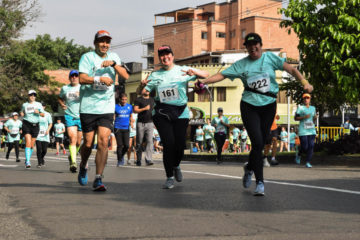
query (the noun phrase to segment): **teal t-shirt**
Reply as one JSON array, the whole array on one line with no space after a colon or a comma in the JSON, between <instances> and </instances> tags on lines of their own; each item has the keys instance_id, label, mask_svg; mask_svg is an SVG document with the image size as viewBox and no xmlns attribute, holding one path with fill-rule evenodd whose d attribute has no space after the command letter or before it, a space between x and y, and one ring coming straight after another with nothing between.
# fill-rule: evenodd
<instances>
[{"instance_id":1,"label":"teal t-shirt","mask_svg":"<svg viewBox=\"0 0 360 240\"><path fill-rule=\"evenodd\" d=\"M296 134L295 132L291 132L290 135L290 144L295 144L295 140Z\"/></svg>"},{"instance_id":2,"label":"teal t-shirt","mask_svg":"<svg viewBox=\"0 0 360 240\"><path fill-rule=\"evenodd\" d=\"M29 122L34 123L38 123L40 120L40 115L34 112L36 110L40 111L38 112L40 113L44 113L43 107L41 103L34 101L36 102L31 103L27 102L22 105L21 113L22 112L24 113L24 117L23 119Z\"/></svg>"},{"instance_id":3,"label":"teal t-shirt","mask_svg":"<svg viewBox=\"0 0 360 240\"><path fill-rule=\"evenodd\" d=\"M274 54L270 52L263 52L261 57L256 60L252 60L249 56L237 61L227 69L221 72L223 76L232 80L236 78L240 78L244 85L244 87L248 87L261 92L269 92L277 94L279 90L278 84L276 80L275 70L283 70L283 65L286 59L281 58ZM244 91L242 95L242 101L243 101L255 106L262 106L270 104L276 101L276 99L271 97L256 93L248 91Z\"/></svg>"},{"instance_id":4,"label":"teal t-shirt","mask_svg":"<svg viewBox=\"0 0 360 240\"><path fill-rule=\"evenodd\" d=\"M62 138L64 137L64 133L60 133L63 132L65 129L65 125L62 123L56 123L54 126L55 133L55 137Z\"/></svg>"},{"instance_id":5,"label":"teal t-shirt","mask_svg":"<svg viewBox=\"0 0 360 240\"><path fill-rule=\"evenodd\" d=\"M184 76L185 73L182 71L187 71L190 67L175 65L171 70L167 70L161 69L151 73L147 80L152 80L146 85L145 89L150 92L153 90L155 90L157 94L154 100L163 103L171 105L179 106L186 105L188 101L187 92L187 86L189 81L196 80L197 76L195 75L191 76L187 75ZM189 118L189 109L186 107L183 112L178 118Z\"/></svg>"},{"instance_id":6,"label":"teal t-shirt","mask_svg":"<svg viewBox=\"0 0 360 240\"><path fill-rule=\"evenodd\" d=\"M248 135L247 131L246 130L242 130L241 133L241 139L243 140L247 139Z\"/></svg>"},{"instance_id":7,"label":"teal t-shirt","mask_svg":"<svg viewBox=\"0 0 360 240\"><path fill-rule=\"evenodd\" d=\"M214 125L216 124L217 125L215 129L215 133L219 133L221 132L227 134L227 127L225 125L221 124L220 120L222 120L224 123L229 124L229 121L227 117L225 116L221 116L221 118L217 117L213 118L212 123Z\"/></svg>"},{"instance_id":8,"label":"teal t-shirt","mask_svg":"<svg viewBox=\"0 0 360 240\"><path fill-rule=\"evenodd\" d=\"M75 86L73 86L70 84L62 87L61 90L59 97L64 100L67 107L66 111L65 109L65 114L66 114L75 118L79 119L80 117L80 89L81 85L79 84Z\"/></svg>"},{"instance_id":9,"label":"teal t-shirt","mask_svg":"<svg viewBox=\"0 0 360 240\"><path fill-rule=\"evenodd\" d=\"M103 84L98 85L94 84L85 84L81 85L80 90L80 113L93 114L107 114L114 113L115 107L115 97L114 93L115 85L115 76L116 74L114 68L110 66L105 68L101 67L102 62L106 60L113 60L118 64L122 63L119 57L116 53L108 52L105 58L103 58L96 54L94 50L85 54L81 58L79 64L79 73L85 73L91 77L97 76L108 77L112 79L113 83L110 87Z\"/></svg>"},{"instance_id":10,"label":"teal t-shirt","mask_svg":"<svg viewBox=\"0 0 360 240\"><path fill-rule=\"evenodd\" d=\"M232 131L233 135L233 139L236 139L237 140L241 132L238 128L234 128Z\"/></svg>"},{"instance_id":11,"label":"teal t-shirt","mask_svg":"<svg viewBox=\"0 0 360 240\"><path fill-rule=\"evenodd\" d=\"M203 141L204 137L203 133L204 133L203 129L201 128L199 129L198 127L196 130L196 141Z\"/></svg>"},{"instance_id":12,"label":"teal t-shirt","mask_svg":"<svg viewBox=\"0 0 360 240\"><path fill-rule=\"evenodd\" d=\"M47 142L49 143L50 141L50 134L46 134L46 133L48 129L49 125L53 123L52 119L51 114L45 111L45 115L44 117L40 117L39 128L39 133L36 140L38 141Z\"/></svg>"},{"instance_id":13,"label":"teal t-shirt","mask_svg":"<svg viewBox=\"0 0 360 240\"><path fill-rule=\"evenodd\" d=\"M137 117L137 113L132 113L132 118L134 119L133 128L132 128L130 123L129 125L129 132L130 130L129 134L129 137L133 137L136 136L136 131Z\"/></svg>"},{"instance_id":14,"label":"teal t-shirt","mask_svg":"<svg viewBox=\"0 0 360 240\"><path fill-rule=\"evenodd\" d=\"M281 141L286 142L287 142L288 138L288 133L285 131L281 131L280 135Z\"/></svg>"},{"instance_id":15,"label":"teal t-shirt","mask_svg":"<svg viewBox=\"0 0 360 240\"><path fill-rule=\"evenodd\" d=\"M18 120L9 119L4 125L6 127L10 130L7 135L7 142L11 143L15 141L19 141L20 139L20 130L22 127L22 121Z\"/></svg>"},{"instance_id":16,"label":"teal t-shirt","mask_svg":"<svg viewBox=\"0 0 360 240\"><path fill-rule=\"evenodd\" d=\"M207 125L207 124L203 126L204 135L205 139L210 139L212 138L215 131L215 128L213 126L209 125Z\"/></svg>"},{"instance_id":17,"label":"teal t-shirt","mask_svg":"<svg viewBox=\"0 0 360 240\"><path fill-rule=\"evenodd\" d=\"M298 115L301 117L310 114L310 116L309 118L300 120L299 129L299 136L314 135L316 135L316 131L314 121L313 123L313 118L316 114L316 110L314 106L309 106L309 108L305 107L307 106L299 105L296 111L296 115Z\"/></svg>"}]
</instances>

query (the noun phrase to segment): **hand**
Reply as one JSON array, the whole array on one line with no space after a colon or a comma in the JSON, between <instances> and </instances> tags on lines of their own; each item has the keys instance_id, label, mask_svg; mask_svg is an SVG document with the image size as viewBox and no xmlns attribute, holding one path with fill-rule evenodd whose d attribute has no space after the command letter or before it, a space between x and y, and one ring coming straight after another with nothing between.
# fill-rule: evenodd
<instances>
[{"instance_id":1,"label":"hand","mask_svg":"<svg viewBox=\"0 0 360 240\"><path fill-rule=\"evenodd\" d=\"M304 87L303 87L306 92L311 93L313 90L313 86L312 85L308 83L309 84L304 85Z\"/></svg>"},{"instance_id":2,"label":"hand","mask_svg":"<svg viewBox=\"0 0 360 240\"><path fill-rule=\"evenodd\" d=\"M141 80L141 86L144 87L152 80L148 80L149 74L148 74L145 79Z\"/></svg>"},{"instance_id":3,"label":"hand","mask_svg":"<svg viewBox=\"0 0 360 240\"><path fill-rule=\"evenodd\" d=\"M47 135L49 135L49 131L48 129L45 133L45 137Z\"/></svg>"},{"instance_id":4,"label":"hand","mask_svg":"<svg viewBox=\"0 0 360 240\"><path fill-rule=\"evenodd\" d=\"M191 76L196 75L196 72L192 69L188 69L187 71L183 70L180 70L185 73L181 76L186 76L187 75Z\"/></svg>"},{"instance_id":5,"label":"hand","mask_svg":"<svg viewBox=\"0 0 360 240\"><path fill-rule=\"evenodd\" d=\"M101 77L100 80L100 82L104 83L105 85L110 86L113 84L113 80L111 78L107 77Z\"/></svg>"},{"instance_id":6,"label":"hand","mask_svg":"<svg viewBox=\"0 0 360 240\"><path fill-rule=\"evenodd\" d=\"M108 67L114 64L114 61L112 60L106 60L102 62L101 67L106 68L104 67Z\"/></svg>"},{"instance_id":7,"label":"hand","mask_svg":"<svg viewBox=\"0 0 360 240\"><path fill-rule=\"evenodd\" d=\"M61 106L63 110L66 110L67 108L67 106L65 105L63 105Z\"/></svg>"},{"instance_id":8,"label":"hand","mask_svg":"<svg viewBox=\"0 0 360 240\"><path fill-rule=\"evenodd\" d=\"M38 109L35 109L34 112L35 114L39 114L40 113Z\"/></svg>"},{"instance_id":9,"label":"hand","mask_svg":"<svg viewBox=\"0 0 360 240\"><path fill-rule=\"evenodd\" d=\"M150 105L148 105L143 109L147 110L150 110Z\"/></svg>"},{"instance_id":10,"label":"hand","mask_svg":"<svg viewBox=\"0 0 360 240\"><path fill-rule=\"evenodd\" d=\"M310 118L310 114L308 114L304 116L304 119L306 119Z\"/></svg>"}]
</instances>

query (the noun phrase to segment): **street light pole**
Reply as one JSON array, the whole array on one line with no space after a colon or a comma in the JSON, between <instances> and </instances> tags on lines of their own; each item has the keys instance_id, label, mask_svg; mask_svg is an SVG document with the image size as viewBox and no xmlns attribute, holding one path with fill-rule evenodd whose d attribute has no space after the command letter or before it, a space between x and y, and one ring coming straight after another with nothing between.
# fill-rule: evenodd
<instances>
[{"instance_id":1,"label":"street light pole","mask_svg":"<svg viewBox=\"0 0 360 240\"><path fill-rule=\"evenodd\" d=\"M209 94L210 98L210 122L212 119L212 104L213 98L212 94L207 85L205 87Z\"/></svg>"}]
</instances>

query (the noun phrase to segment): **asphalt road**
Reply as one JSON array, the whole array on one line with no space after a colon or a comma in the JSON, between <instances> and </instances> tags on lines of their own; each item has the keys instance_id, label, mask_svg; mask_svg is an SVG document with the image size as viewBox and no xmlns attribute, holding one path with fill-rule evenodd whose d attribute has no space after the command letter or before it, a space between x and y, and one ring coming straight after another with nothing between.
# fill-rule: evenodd
<instances>
[{"instance_id":1,"label":"asphalt road","mask_svg":"<svg viewBox=\"0 0 360 240\"><path fill-rule=\"evenodd\" d=\"M250 190L243 190L241 178L243 173L241 164L225 163L219 166L212 163L182 162L184 181L175 185L170 191L160 188L166 179L161 160L155 160L155 165L148 167L125 166L115 167L115 156L111 154L105 173L104 183L109 187L107 192L93 192L91 187L94 174L93 158L90 160L89 185L82 188L77 182L77 174L73 174L68 171L67 155L56 157L53 152L48 153L46 160L46 167L40 169L36 168L36 154L32 159L32 169L25 170L23 163L17 164L12 153L10 160L6 161L2 151L0 157L0 239L178 239L222 239L226 240L235 239L255 240L272 239L317 239L360 239L360 168L341 166L315 166L311 169L293 165L282 165L265 169L265 197L253 197L254 183Z\"/></svg>"}]
</instances>

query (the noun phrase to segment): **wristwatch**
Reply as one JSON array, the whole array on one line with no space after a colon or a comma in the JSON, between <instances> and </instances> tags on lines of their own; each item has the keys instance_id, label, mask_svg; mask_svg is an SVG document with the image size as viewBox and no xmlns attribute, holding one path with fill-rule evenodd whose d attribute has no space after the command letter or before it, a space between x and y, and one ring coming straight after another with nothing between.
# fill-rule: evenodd
<instances>
[{"instance_id":1,"label":"wristwatch","mask_svg":"<svg viewBox=\"0 0 360 240\"><path fill-rule=\"evenodd\" d=\"M116 63L117 64L114 60L113 63L111 66L111 67L115 67Z\"/></svg>"}]
</instances>

